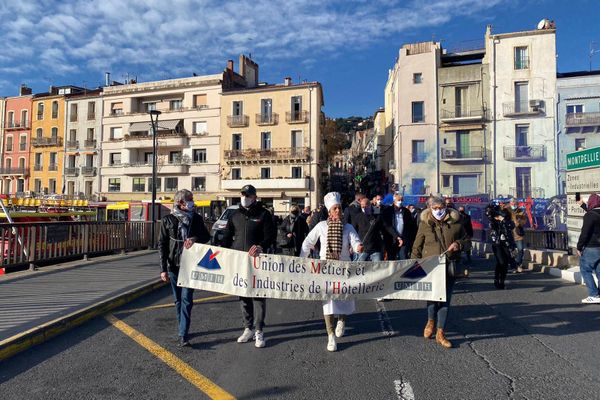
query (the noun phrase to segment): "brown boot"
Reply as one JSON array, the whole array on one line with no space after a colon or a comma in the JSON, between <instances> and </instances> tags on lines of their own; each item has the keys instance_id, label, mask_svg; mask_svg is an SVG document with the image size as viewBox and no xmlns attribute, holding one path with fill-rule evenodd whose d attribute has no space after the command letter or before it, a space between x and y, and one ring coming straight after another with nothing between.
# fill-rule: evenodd
<instances>
[{"instance_id":1,"label":"brown boot","mask_svg":"<svg viewBox=\"0 0 600 400\"><path fill-rule=\"evenodd\" d=\"M446 348L452 348L452 343L447 339L446 338L444 334L444 330L438 327L436 337L436 342L440 344L442 346Z\"/></svg>"},{"instance_id":2,"label":"brown boot","mask_svg":"<svg viewBox=\"0 0 600 400\"><path fill-rule=\"evenodd\" d=\"M424 329L424 333L423 334L424 338L432 338L433 336L435 324L435 321L430 319L429 319Z\"/></svg>"}]
</instances>

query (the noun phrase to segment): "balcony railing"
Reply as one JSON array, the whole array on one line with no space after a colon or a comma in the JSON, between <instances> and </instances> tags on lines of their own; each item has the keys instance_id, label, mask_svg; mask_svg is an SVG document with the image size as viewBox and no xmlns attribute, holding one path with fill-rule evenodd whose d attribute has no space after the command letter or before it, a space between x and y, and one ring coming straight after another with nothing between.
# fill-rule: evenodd
<instances>
[{"instance_id":1,"label":"balcony railing","mask_svg":"<svg viewBox=\"0 0 600 400\"><path fill-rule=\"evenodd\" d=\"M25 151L27 147L27 144L25 143L20 143L19 146L19 150L21 151Z\"/></svg>"},{"instance_id":2,"label":"balcony railing","mask_svg":"<svg viewBox=\"0 0 600 400\"><path fill-rule=\"evenodd\" d=\"M57 171L58 169L58 164L54 163L50 163L48 169L50 171Z\"/></svg>"},{"instance_id":3,"label":"balcony railing","mask_svg":"<svg viewBox=\"0 0 600 400\"><path fill-rule=\"evenodd\" d=\"M70 115L69 122L77 122L78 118L78 114L76 113Z\"/></svg>"},{"instance_id":4,"label":"balcony railing","mask_svg":"<svg viewBox=\"0 0 600 400\"><path fill-rule=\"evenodd\" d=\"M43 166L41 164L37 164L35 165L34 166L34 171L41 171L43 170Z\"/></svg>"},{"instance_id":5,"label":"balcony railing","mask_svg":"<svg viewBox=\"0 0 600 400\"><path fill-rule=\"evenodd\" d=\"M94 113L88 113L87 116L87 120L95 120L96 118L96 114Z\"/></svg>"},{"instance_id":6,"label":"balcony railing","mask_svg":"<svg viewBox=\"0 0 600 400\"><path fill-rule=\"evenodd\" d=\"M545 198L545 190L540 187L512 187L508 189L510 193L509 193L511 197L522 198L526 198L530 197L535 198Z\"/></svg>"},{"instance_id":7,"label":"balcony railing","mask_svg":"<svg viewBox=\"0 0 600 400\"><path fill-rule=\"evenodd\" d=\"M64 173L65 171L65 176L75 177L78 176L79 172L79 169L76 167L65 167Z\"/></svg>"},{"instance_id":8,"label":"balcony railing","mask_svg":"<svg viewBox=\"0 0 600 400\"><path fill-rule=\"evenodd\" d=\"M307 160L310 153L308 148L300 147L296 148L282 148L260 149L229 150L225 150L224 155L227 162L256 162L272 160Z\"/></svg>"},{"instance_id":9,"label":"balcony railing","mask_svg":"<svg viewBox=\"0 0 600 400\"><path fill-rule=\"evenodd\" d=\"M32 146L36 147L43 146L61 146L62 144L62 139L58 137L35 137L31 139L31 142Z\"/></svg>"},{"instance_id":10,"label":"balcony railing","mask_svg":"<svg viewBox=\"0 0 600 400\"><path fill-rule=\"evenodd\" d=\"M479 146L473 146L475 147L461 148L441 148L441 159L445 161L456 161L479 160L483 160L484 156L484 151L483 147Z\"/></svg>"},{"instance_id":11,"label":"balcony railing","mask_svg":"<svg viewBox=\"0 0 600 400\"><path fill-rule=\"evenodd\" d=\"M514 64L514 68L515 70L528 69L529 67L529 57L527 56L522 56L520 57L515 57Z\"/></svg>"},{"instance_id":12,"label":"balcony railing","mask_svg":"<svg viewBox=\"0 0 600 400\"><path fill-rule=\"evenodd\" d=\"M259 113L255 116L256 120L255 121L257 125L261 126L266 125L277 125L279 117L277 113L265 114Z\"/></svg>"},{"instance_id":13,"label":"balcony railing","mask_svg":"<svg viewBox=\"0 0 600 400\"><path fill-rule=\"evenodd\" d=\"M503 103L503 115L506 117L526 115L533 115L542 114L544 111L544 100L528 100L530 101L516 102L509 102Z\"/></svg>"},{"instance_id":14,"label":"balcony railing","mask_svg":"<svg viewBox=\"0 0 600 400\"><path fill-rule=\"evenodd\" d=\"M600 126L600 112L583 112L579 113L566 113L566 127L585 126Z\"/></svg>"},{"instance_id":15,"label":"balcony railing","mask_svg":"<svg viewBox=\"0 0 600 400\"><path fill-rule=\"evenodd\" d=\"M96 148L97 144L97 141L94 139L88 139L84 141L84 146L86 149L95 148Z\"/></svg>"},{"instance_id":16,"label":"balcony railing","mask_svg":"<svg viewBox=\"0 0 600 400\"><path fill-rule=\"evenodd\" d=\"M84 177L92 177L96 175L96 171L97 171L96 167L88 167L85 166L81 167L81 172Z\"/></svg>"},{"instance_id":17,"label":"balcony railing","mask_svg":"<svg viewBox=\"0 0 600 400\"><path fill-rule=\"evenodd\" d=\"M473 121L486 119L486 112L483 108L477 109L468 109L464 107L456 107L452 110L445 109L441 110L441 118L442 122L463 121Z\"/></svg>"},{"instance_id":18,"label":"balcony railing","mask_svg":"<svg viewBox=\"0 0 600 400\"><path fill-rule=\"evenodd\" d=\"M77 149L79 146L79 142L75 140L70 140L66 142L66 148L69 149Z\"/></svg>"},{"instance_id":19,"label":"balcony railing","mask_svg":"<svg viewBox=\"0 0 600 400\"><path fill-rule=\"evenodd\" d=\"M25 129L29 128L28 122L27 121L23 122L15 121L7 121L5 127L5 129L9 130L12 129Z\"/></svg>"},{"instance_id":20,"label":"balcony railing","mask_svg":"<svg viewBox=\"0 0 600 400\"><path fill-rule=\"evenodd\" d=\"M295 111L291 112L286 112L286 122L289 123L307 123L309 119L309 115L308 111Z\"/></svg>"},{"instance_id":21,"label":"balcony railing","mask_svg":"<svg viewBox=\"0 0 600 400\"><path fill-rule=\"evenodd\" d=\"M231 115L227 116L227 123L228 127L247 127L249 124L249 117L246 115Z\"/></svg>"},{"instance_id":22,"label":"balcony railing","mask_svg":"<svg viewBox=\"0 0 600 400\"><path fill-rule=\"evenodd\" d=\"M22 167L3 167L1 168L0 169L0 174L3 175L22 175L26 176L30 174L28 168Z\"/></svg>"},{"instance_id":23,"label":"balcony railing","mask_svg":"<svg viewBox=\"0 0 600 400\"><path fill-rule=\"evenodd\" d=\"M546 159L546 145L529 145L527 146L504 146L503 150L504 154L504 159L508 161L542 161Z\"/></svg>"}]
</instances>

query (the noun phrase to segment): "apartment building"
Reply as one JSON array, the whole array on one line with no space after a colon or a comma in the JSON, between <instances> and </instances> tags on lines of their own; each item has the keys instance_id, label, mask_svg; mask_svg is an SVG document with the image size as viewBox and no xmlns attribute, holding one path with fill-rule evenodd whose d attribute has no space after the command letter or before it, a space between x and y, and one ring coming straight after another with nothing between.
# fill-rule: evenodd
<instances>
[{"instance_id":1,"label":"apartment building","mask_svg":"<svg viewBox=\"0 0 600 400\"><path fill-rule=\"evenodd\" d=\"M480 48L448 53L444 51L441 57L441 65L438 69L439 139L439 170L440 192L445 195L470 195L480 193L490 193L491 177L493 165L490 159L491 138L487 123L489 119L489 65L481 63L486 49Z\"/></svg>"},{"instance_id":2,"label":"apartment building","mask_svg":"<svg viewBox=\"0 0 600 400\"><path fill-rule=\"evenodd\" d=\"M112 201L149 199L152 188L153 138L149 110L160 110L157 133L157 192L159 197L172 197L177 190L186 188L193 191L198 199L213 199L219 194L220 180L219 169L220 157L219 139L221 135L220 122L220 94L223 89L224 81L229 82L227 73L141 83L133 82L105 87L102 94L103 106L100 195Z\"/></svg>"},{"instance_id":3,"label":"apartment building","mask_svg":"<svg viewBox=\"0 0 600 400\"><path fill-rule=\"evenodd\" d=\"M83 197L96 200L100 191L100 170L102 119L103 102L101 97L102 89L86 90L66 97L66 124L64 146L64 166L65 194L70 196Z\"/></svg>"},{"instance_id":4,"label":"apartment building","mask_svg":"<svg viewBox=\"0 0 600 400\"><path fill-rule=\"evenodd\" d=\"M532 197L536 198L551 197L557 194L558 167L555 156L556 58L555 31L554 24L545 20L539 29L520 32L493 34L489 25L485 35L486 54L483 61L489 65L491 87L489 103L492 111L493 159L494 165L492 183L492 193L496 196L515 196L521 198Z\"/></svg>"},{"instance_id":5,"label":"apartment building","mask_svg":"<svg viewBox=\"0 0 600 400\"><path fill-rule=\"evenodd\" d=\"M560 175L558 187L560 194L565 194L566 184L566 154L576 151L600 146L600 71L582 71L578 72L561 73L557 74L557 91L558 95L557 110L558 159Z\"/></svg>"},{"instance_id":6,"label":"apartment building","mask_svg":"<svg viewBox=\"0 0 600 400\"><path fill-rule=\"evenodd\" d=\"M0 174L2 181L2 193L7 194L23 193L29 189L29 168L32 100L31 89L24 85L19 88L19 96L9 97L3 101L4 109L2 113L3 119L2 128L3 126L2 143L2 164L0 170Z\"/></svg>"},{"instance_id":7,"label":"apartment building","mask_svg":"<svg viewBox=\"0 0 600 400\"><path fill-rule=\"evenodd\" d=\"M325 120L321 110L324 103L321 83L311 82L293 84L290 78L286 78L283 84L258 84L258 65L241 59L240 76L256 76L256 79L247 79L248 86L242 89L224 90L221 99L221 186L224 197L234 204L239 202L240 190L246 184L254 185L262 202L274 208L277 213L287 211L292 204L315 206L322 202L321 175L323 169L321 152L322 144L321 130Z\"/></svg>"},{"instance_id":8,"label":"apartment building","mask_svg":"<svg viewBox=\"0 0 600 400\"><path fill-rule=\"evenodd\" d=\"M441 47L439 42L424 42L403 45L399 51L399 56L394 66L389 72L386 87L386 120L388 112L394 141L394 168L392 168L394 180L408 194L421 194L439 192L438 131L437 70L440 65Z\"/></svg>"},{"instance_id":9,"label":"apartment building","mask_svg":"<svg viewBox=\"0 0 600 400\"><path fill-rule=\"evenodd\" d=\"M374 125L373 148L374 148L373 159L374 169L378 171L382 170L387 174L389 170L393 167L393 136L391 130L386 128L386 113L384 108L379 108L374 115Z\"/></svg>"}]
</instances>

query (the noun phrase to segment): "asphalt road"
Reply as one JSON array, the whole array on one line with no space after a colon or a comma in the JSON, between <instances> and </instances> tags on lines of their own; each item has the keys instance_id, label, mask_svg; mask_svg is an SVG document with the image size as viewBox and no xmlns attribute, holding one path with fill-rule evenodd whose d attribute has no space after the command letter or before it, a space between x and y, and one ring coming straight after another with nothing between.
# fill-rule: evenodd
<instances>
[{"instance_id":1,"label":"asphalt road","mask_svg":"<svg viewBox=\"0 0 600 400\"><path fill-rule=\"evenodd\" d=\"M257 350L252 343L239 344L234 341L241 332L241 314L238 301L234 298L211 300L196 305L193 312L191 348L179 349L175 341L176 331L173 307L130 312L124 310L172 302L169 291L165 288L144 297L115 312L115 316L185 362L196 371L239 399L596 399L600 390L599 380L600 305L581 305L580 300L586 295L585 288L539 273L530 272L511 276L506 291L494 290L491 281L491 261L475 261L474 275L456 284L447 334L456 347L448 351L422 337L422 329L427 319L423 302L396 301L381 303L374 301L359 301L357 311L348 321L347 336L339 340L337 353L326 352L326 338L320 303L268 300L266 338L268 347ZM99 317L80 327L0 363L0 399L206 399L207 395L104 318ZM197 299L216 295L208 292L196 292Z\"/></svg>"}]
</instances>

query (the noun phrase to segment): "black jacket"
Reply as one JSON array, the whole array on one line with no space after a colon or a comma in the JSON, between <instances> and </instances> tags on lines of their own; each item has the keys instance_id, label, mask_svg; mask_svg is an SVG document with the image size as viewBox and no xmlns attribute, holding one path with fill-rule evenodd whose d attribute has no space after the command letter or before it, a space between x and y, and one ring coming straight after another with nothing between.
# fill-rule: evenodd
<instances>
[{"instance_id":1,"label":"black jacket","mask_svg":"<svg viewBox=\"0 0 600 400\"><path fill-rule=\"evenodd\" d=\"M500 221L493 218L490 221L490 234L491 240L494 245L503 245L507 247L512 250L517 247L514 239L513 232L515 225L510 217L504 219Z\"/></svg>"},{"instance_id":2,"label":"black jacket","mask_svg":"<svg viewBox=\"0 0 600 400\"><path fill-rule=\"evenodd\" d=\"M368 215L363 212L361 208L358 208L359 212L354 210L349 213L348 223L352 225L355 229L364 246L364 253L382 252L383 248L383 239L382 232L384 228L381 216L381 214L377 215L372 213Z\"/></svg>"},{"instance_id":3,"label":"black jacket","mask_svg":"<svg viewBox=\"0 0 600 400\"><path fill-rule=\"evenodd\" d=\"M403 218L403 231L402 235L399 235L395 227L395 216L396 211L394 206L388 206L382 212L382 217L386 232L389 232L388 236L391 236L391 243L395 243L400 238L410 247L414 241L417 231L417 223L409 210L405 207L401 207L401 210Z\"/></svg>"},{"instance_id":4,"label":"black jacket","mask_svg":"<svg viewBox=\"0 0 600 400\"><path fill-rule=\"evenodd\" d=\"M273 223L273 218L269 211L259 202L255 202L247 209L241 206L231 215L226 226L222 243L222 247L230 248L241 251L247 251L254 245L260 245L265 252L269 249L274 242L276 237L276 228Z\"/></svg>"},{"instance_id":5,"label":"black jacket","mask_svg":"<svg viewBox=\"0 0 600 400\"><path fill-rule=\"evenodd\" d=\"M460 213L461 219L460 223L461 222L468 236L472 238L474 233L472 223L471 216L466 213Z\"/></svg>"},{"instance_id":6,"label":"black jacket","mask_svg":"<svg viewBox=\"0 0 600 400\"><path fill-rule=\"evenodd\" d=\"M161 228L158 243L160 258L161 272L172 272L178 275L180 264L180 257L184 248L180 230L179 229L179 220L174 215L170 214L162 218ZM196 243L208 243L210 240L210 235L204 223L203 217L195 212L193 215L188 238L195 238Z\"/></svg>"},{"instance_id":7,"label":"black jacket","mask_svg":"<svg viewBox=\"0 0 600 400\"><path fill-rule=\"evenodd\" d=\"M583 218L583 224L577 245L577 250L581 251L588 247L600 247L600 208L594 208L594 209L587 211Z\"/></svg>"},{"instance_id":8,"label":"black jacket","mask_svg":"<svg viewBox=\"0 0 600 400\"><path fill-rule=\"evenodd\" d=\"M300 216L296 217L292 223L291 215L287 215L283 220L279 227L282 242L278 246L285 248L294 248L298 254L302 246L302 244L309 231L308 226L305 219ZM292 238L287 238L287 234L293 233Z\"/></svg>"}]
</instances>

